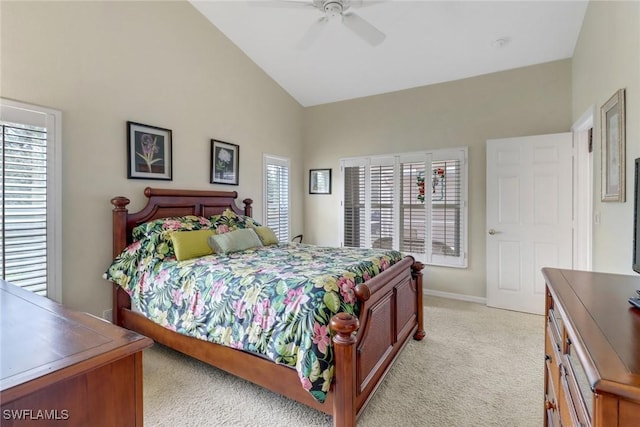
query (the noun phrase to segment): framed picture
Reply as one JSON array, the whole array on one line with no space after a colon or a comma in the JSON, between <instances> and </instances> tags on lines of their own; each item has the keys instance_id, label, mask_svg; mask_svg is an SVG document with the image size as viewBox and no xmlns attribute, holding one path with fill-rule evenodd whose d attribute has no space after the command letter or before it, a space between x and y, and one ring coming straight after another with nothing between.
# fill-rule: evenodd
<instances>
[{"instance_id":1,"label":"framed picture","mask_svg":"<svg viewBox=\"0 0 640 427\"><path fill-rule=\"evenodd\" d=\"M211 183L234 185L238 185L239 179L239 146L234 144L212 139L211 142Z\"/></svg>"},{"instance_id":2,"label":"framed picture","mask_svg":"<svg viewBox=\"0 0 640 427\"><path fill-rule=\"evenodd\" d=\"M172 180L172 132L171 130L143 124L127 121L128 169L128 178L139 179Z\"/></svg>"},{"instance_id":3,"label":"framed picture","mask_svg":"<svg viewBox=\"0 0 640 427\"><path fill-rule=\"evenodd\" d=\"M309 175L309 194L331 194L331 169L311 169Z\"/></svg>"},{"instance_id":4,"label":"framed picture","mask_svg":"<svg viewBox=\"0 0 640 427\"><path fill-rule=\"evenodd\" d=\"M601 199L604 202L625 202L625 152L626 148L625 135L625 89L620 89L601 107L601 133L602 155L602 166Z\"/></svg>"}]
</instances>

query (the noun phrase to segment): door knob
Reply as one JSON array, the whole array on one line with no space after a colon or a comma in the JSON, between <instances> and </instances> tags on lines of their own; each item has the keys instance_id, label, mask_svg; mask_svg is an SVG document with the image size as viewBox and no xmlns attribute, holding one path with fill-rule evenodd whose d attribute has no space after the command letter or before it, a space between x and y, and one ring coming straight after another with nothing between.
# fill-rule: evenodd
<instances>
[{"instance_id":1,"label":"door knob","mask_svg":"<svg viewBox=\"0 0 640 427\"><path fill-rule=\"evenodd\" d=\"M496 234L496 230L494 229L489 229L488 233L490 234L488 235L494 235Z\"/></svg>"}]
</instances>

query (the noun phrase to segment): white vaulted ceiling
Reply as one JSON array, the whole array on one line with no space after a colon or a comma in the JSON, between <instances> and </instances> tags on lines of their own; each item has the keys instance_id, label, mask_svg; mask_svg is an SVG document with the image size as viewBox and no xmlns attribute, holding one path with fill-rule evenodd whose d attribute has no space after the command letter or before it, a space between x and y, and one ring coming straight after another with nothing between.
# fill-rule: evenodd
<instances>
[{"instance_id":1,"label":"white vaulted ceiling","mask_svg":"<svg viewBox=\"0 0 640 427\"><path fill-rule=\"evenodd\" d=\"M310 27L324 15L314 7L266 7L282 5L283 1L260 0L269 4L255 5L256 1L210 1L190 1L207 18L262 69L303 106L310 106L422 86L572 57L587 6L588 0L524 1L364 1L364 7L355 8L357 0L351 10L387 35L378 46L371 46L337 19L330 20L310 46L301 49L299 44Z\"/></svg>"}]
</instances>

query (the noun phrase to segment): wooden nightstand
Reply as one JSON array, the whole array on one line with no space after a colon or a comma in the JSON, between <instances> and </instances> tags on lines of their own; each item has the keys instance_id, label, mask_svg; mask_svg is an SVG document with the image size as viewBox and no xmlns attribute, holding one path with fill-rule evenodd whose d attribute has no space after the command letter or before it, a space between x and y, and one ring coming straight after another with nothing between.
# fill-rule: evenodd
<instances>
[{"instance_id":1,"label":"wooden nightstand","mask_svg":"<svg viewBox=\"0 0 640 427\"><path fill-rule=\"evenodd\" d=\"M47 299L0 280L0 423L3 427L16 426L143 426L142 400L142 350L152 345L152 340L85 313L75 312Z\"/></svg>"}]
</instances>

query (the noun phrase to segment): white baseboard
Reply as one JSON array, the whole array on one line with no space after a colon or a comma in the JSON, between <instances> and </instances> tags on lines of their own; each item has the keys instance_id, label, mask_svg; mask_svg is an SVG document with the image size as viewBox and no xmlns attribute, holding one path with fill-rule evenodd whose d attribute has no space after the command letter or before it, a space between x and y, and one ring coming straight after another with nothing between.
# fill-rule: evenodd
<instances>
[{"instance_id":1,"label":"white baseboard","mask_svg":"<svg viewBox=\"0 0 640 427\"><path fill-rule=\"evenodd\" d=\"M486 298L454 293L445 292L441 291L427 289L423 289L423 294L433 296L452 299L465 301L477 303L481 304L486 305Z\"/></svg>"}]
</instances>

